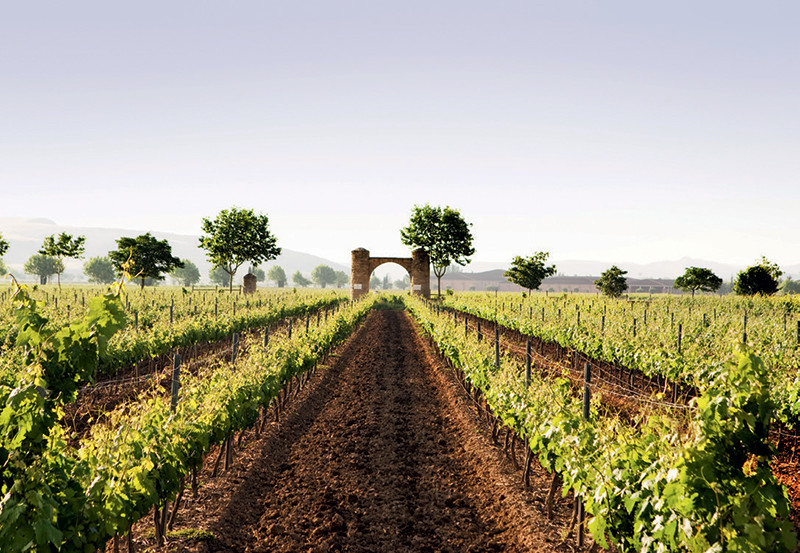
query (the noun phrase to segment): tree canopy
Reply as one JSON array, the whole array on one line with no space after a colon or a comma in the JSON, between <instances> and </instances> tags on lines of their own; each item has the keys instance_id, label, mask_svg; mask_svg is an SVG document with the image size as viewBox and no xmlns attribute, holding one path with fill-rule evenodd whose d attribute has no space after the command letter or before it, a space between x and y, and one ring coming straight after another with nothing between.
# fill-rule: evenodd
<instances>
[{"instance_id":1,"label":"tree canopy","mask_svg":"<svg viewBox=\"0 0 800 553\"><path fill-rule=\"evenodd\" d=\"M286 274L284 270L281 266L275 265L270 268L267 274L267 278L277 284L278 288L282 288L286 285L287 279Z\"/></svg>"},{"instance_id":2,"label":"tree canopy","mask_svg":"<svg viewBox=\"0 0 800 553\"><path fill-rule=\"evenodd\" d=\"M42 248L38 252L39 254L57 258L61 262L56 273L59 287L60 287L60 274L64 271L63 258L70 258L78 259L82 257L85 251L85 236L78 236L73 239L73 236L65 233L60 233L57 239L54 234L49 236L44 239Z\"/></svg>"},{"instance_id":3,"label":"tree canopy","mask_svg":"<svg viewBox=\"0 0 800 553\"><path fill-rule=\"evenodd\" d=\"M512 267L504 273L508 280L524 288L528 289L529 294L533 289L538 289L545 277L556 275L556 269L555 265L546 266L545 264L549 256L549 252L537 252L532 256L524 258L520 256L516 256L512 262Z\"/></svg>"},{"instance_id":4,"label":"tree canopy","mask_svg":"<svg viewBox=\"0 0 800 553\"><path fill-rule=\"evenodd\" d=\"M209 272L209 277L212 283L220 286L224 286L228 287L230 282L232 278L230 274L222 268L217 266L211 268Z\"/></svg>"},{"instance_id":5,"label":"tree canopy","mask_svg":"<svg viewBox=\"0 0 800 553\"><path fill-rule=\"evenodd\" d=\"M473 237L470 230L471 224L466 222L458 211L448 206L444 208L431 206L427 204L423 206L414 206L408 227L401 229L401 240L403 244L425 250L429 256L432 267L437 278L437 286L438 292L441 296L441 278L452 263L464 265L470 262L469 256L474 254L475 250L472 246Z\"/></svg>"},{"instance_id":6,"label":"tree canopy","mask_svg":"<svg viewBox=\"0 0 800 553\"><path fill-rule=\"evenodd\" d=\"M3 238L2 234L0 234L0 257L2 257L7 252L9 247L9 243Z\"/></svg>"},{"instance_id":7,"label":"tree canopy","mask_svg":"<svg viewBox=\"0 0 800 553\"><path fill-rule=\"evenodd\" d=\"M602 273L600 279L594 281L595 286L605 295L612 297L620 297L628 288L625 276L627 271L622 270L616 266L613 266Z\"/></svg>"},{"instance_id":8,"label":"tree canopy","mask_svg":"<svg viewBox=\"0 0 800 553\"><path fill-rule=\"evenodd\" d=\"M188 287L197 284L200 280L200 272L197 266L193 262L188 259L182 259L181 261L183 265L182 267L176 267L171 273L171 277L180 282L184 286Z\"/></svg>"},{"instance_id":9,"label":"tree canopy","mask_svg":"<svg viewBox=\"0 0 800 553\"><path fill-rule=\"evenodd\" d=\"M723 282L721 278L716 275L708 268L690 267L686 269L685 273L677 278L674 283L675 287L687 291L691 291L692 298L697 290L712 292L718 290Z\"/></svg>"},{"instance_id":10,"label":"tree canopy","mask_svg":"<svg viewBox=\"0 0 800 553\"><path fill-rule=\"evenodd\" d=\"M311 281L302 275L299 269L293 274L292 279L295 285L302 287L306 287L310 285Z\"/></svg>"},{"instance_id":11,"label":"tree canopy","mask_svg":"<svg viewBox=\"0 0 800 553\"><path fill-rule=\"evenodd\" d=\"M40 284L46 284L49 276L64 271L63 262L55 257L42 254L33 254L26 262L23 268L25 273L39 276Z\"/></svg>"},{"instance_id":12,"label":"tree canopy","mask_svg":"<svg viewBox=\"0 0 800 553\"><path fill-rule=\"evenodd\" d=\"M170 273L173 269L184 266L179 258L172 256L171 247L166 239L160 241L149 233L134 238L124 237L117 240L118 249L109 252L108 256L111 260L116 271L121 273L126 270L132 277L141 279L141 288L143 289L147 279L158 280L164 280L163 274Z\"/></svg>"},{"instance_id":13,"label":"tree canopy","mask_svg":"<svg viewBox=\"0 0 800 553\"><path fill-rule=\"evenodd\" d=\"M102 284L109 284L115 281L116 275L113 264L109 258L105 256L90 258L83 266L84 273L88 276L90 282Z\"/></svg>"},{"instance_id":14,"label":"tree canopy","mask_svg":"<svg viewBox=\"0 0 800 553\"><path fill-rule=\"evenodd\" d=\"M336 271L335 274L336 280L335 284L337 288L342 288L346 287L349 281L349 275L344 271Z\"/></svg>"},{"instance_id":15,"label":"tree canopy","mask_svg":"<svg viewBox=\"0 0 800 553\"><path fill-rule=\"evenodd\" d=\"M749 267L744 270L739 272L734 283L734 292L739 295L761 295L765 296L775 294L778 290L780 277L783 273L777 265L771 262L762 256L760 262L756 265Z\"/></svg>"},{"instance_id":16,"label":"tree canopy","mask_svg":"<svg viewBox=\"0 0 800 553\"><path fill-rule=\"evenodd\" d=\"M800 281L791 280L791 276L780 283L780 293L784 295L800 294Z\"/></svg>"},{"instance_id":17,"label":"tree canopy","mask_svg":"<svg viewBox=\"0 0 800 553\"><path fill-rule=\"evenodd\" d=\"M325 288L329 284L335 284L336 280L336 275L334 269L327 265L321 264L316 267L312 270L311 277L314 283L318 285L322 288Z\"/></svg>"},{"instance_id":18,"label":"tree canopy","mask_svg":"<svg viewBox=\"0 0 800 553\"><path fill-rule=\"evenodd\" d=\"M240 266L247 261L255 265L274 259L280 255L282 249L276 246L277 241L270 231L268 217L262 214L255 214L252 210L234 207L220 211L214 220L203 219L202 230L206 235L200 237L200 247L206 250L208 260L214 265L223 268L230 276L230 290L233 285L233 277Z\"/></svg>"}]
</instances>

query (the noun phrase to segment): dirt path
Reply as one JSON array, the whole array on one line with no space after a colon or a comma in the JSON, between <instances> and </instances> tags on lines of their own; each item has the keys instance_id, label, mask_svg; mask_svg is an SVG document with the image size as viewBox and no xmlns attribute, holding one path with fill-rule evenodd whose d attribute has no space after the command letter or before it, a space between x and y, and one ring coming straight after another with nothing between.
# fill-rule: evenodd
<instances>
[{"instance_id":1,"label":"dirt path","mask_svg":"<svg viewBox=\"0 0 800 553\"><path fill-rule=\"evenodd\" d=\"M240 453L232 470L223 477L210 480L205 472L199 499L182 508L175 529L187 534L206 533L205 540L172 538L163 551L286 552L404 552L574 551L573 538L563 544L562 535L571 512L565 499L559 502L554 522L548 522L542 510L549 483L546 474L534 473L530 492L520 485L520 475L493 445L454 378L442 368L405 313L397 311L375 311L326 369L322 370L300 394L285 417Z\"/></svg>"}]
</instances>

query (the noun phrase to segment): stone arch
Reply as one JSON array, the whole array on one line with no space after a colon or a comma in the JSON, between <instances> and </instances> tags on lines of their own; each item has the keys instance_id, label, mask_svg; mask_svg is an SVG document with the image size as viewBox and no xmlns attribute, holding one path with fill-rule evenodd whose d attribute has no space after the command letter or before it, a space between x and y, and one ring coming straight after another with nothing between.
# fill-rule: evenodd
<instances>
[{"instance_id":1,"label":"stone arch","mask_svg":"<svg viewBox=\"0 0 800 553\"><path fill-rule=\"evenodd\" d=\"M426 252L421 249L413 250L411 258L377 257L371 257L369 251L363 248L358 248L351 251L351 299L356 300L369 292L369 279L375 269L381 265L389 262L398 264L408 271L411 281L411 295L420 295L426 298L430 298L430 273L429 258Z\"/></svg>"}]
</instances>

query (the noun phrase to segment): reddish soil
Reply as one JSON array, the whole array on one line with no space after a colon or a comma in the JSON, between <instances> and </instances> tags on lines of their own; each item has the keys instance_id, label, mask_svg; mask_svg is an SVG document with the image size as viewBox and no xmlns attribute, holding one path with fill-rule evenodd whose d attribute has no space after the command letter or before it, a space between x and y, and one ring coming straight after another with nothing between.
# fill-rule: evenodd
<instances>
[{"instance_id":1,"label":"reddish soil","mask_svg":"<svg viewBox=\"0 0 800 553\"><path fill-rule=\"evenodd\" d=\"M531 490L521 484L521 474L490 440L490 430L479 418L451 370L444 368L403 311L374 311L347 344L310 381L276 423L271 423L259 438L249 431L230 471L215 479L209 476L217 451L211 451L202 475L198 500L185 500L166 546L159 548L149 545L149 551L206 552L471 552L576 551L574 535L563 541L572 515L571 501L558 497L552 522L544 515L544 504L551 479L539 467L531 473ZM142 521L134 531L139 551L147 542L148 522Z\"/></svg>"}]
</instances>

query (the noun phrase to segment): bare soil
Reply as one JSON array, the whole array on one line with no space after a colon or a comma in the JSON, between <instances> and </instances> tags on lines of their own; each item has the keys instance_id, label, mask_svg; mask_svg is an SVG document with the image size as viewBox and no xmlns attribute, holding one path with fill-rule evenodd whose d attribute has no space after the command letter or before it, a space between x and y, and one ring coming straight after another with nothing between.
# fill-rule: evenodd
<instances>
[{"instance_id":1,"label":"bare soil","mask_svg":"<svg viewBox=\"0 0 800 553\"><path fill-rule=\"evenodd\" d=\"M139 523L134 532L137 551L216 552L516 552L577 552L574 535L565 538L572 514L572 500L557 496L553 521L544 516L544 505L551 478L539 467L532 471L530 490L521 483L521 474L490 439L491 430L480 418L450 369L444 367L403 311L374 311L355 334L310 381L279 418L258 437L249 431L231 469L218 478L209 477L216 453L212 451L200 476L201 484L197 500L188 491L165 547L154 547L147 521Z\"/></svg>"}]
</instances>

